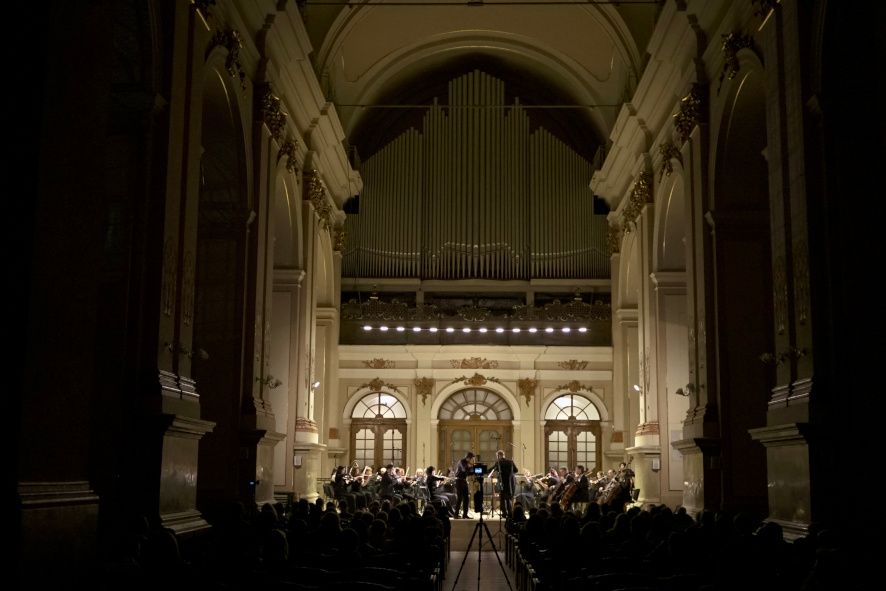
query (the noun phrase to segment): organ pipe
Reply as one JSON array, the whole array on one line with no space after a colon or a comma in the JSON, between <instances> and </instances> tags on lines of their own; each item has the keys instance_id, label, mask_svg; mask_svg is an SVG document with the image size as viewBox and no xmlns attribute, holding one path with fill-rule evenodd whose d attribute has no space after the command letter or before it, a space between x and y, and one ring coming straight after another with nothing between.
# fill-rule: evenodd
<instances>
[{"instance_id":1,"label":"organ pipe","mask_svg":"<svg viewBox=\"0 0 886 591\"><path fill-rule=\"evenodd\" d=\"M505 108L458 108L469 105L505 106L504 82L476 71L449 82L447 105L434 98L418 129L411 128L361 163L364 183L359 215L347 216L346 228L352 240L344 257L343 272L346 276L454 279L604 278L609 276L609 258L605 248L607 227L605 216L594 215L592 196L586 185L593 171L591 164L542 127L530 132L530 119L518 100Z\"/></svg>"}]
</instances>

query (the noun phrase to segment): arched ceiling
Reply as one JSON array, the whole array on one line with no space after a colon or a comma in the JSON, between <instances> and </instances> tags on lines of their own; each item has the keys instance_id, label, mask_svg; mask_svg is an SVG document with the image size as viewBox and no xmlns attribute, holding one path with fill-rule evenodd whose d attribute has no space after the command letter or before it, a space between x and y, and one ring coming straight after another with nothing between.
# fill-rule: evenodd
<instances>
[{"instance_id":1,"label":"arched ceiling","mask_svg":"<svg viewBox=\"0 0 886 591\"><path fill-rule=\"evenodd\" d=\"M363 144L380 129L399 128L411 115L349 105L424 104L435 96L444 97L447 80L471 69L480 69L505 81L509 94L518 95L523 104L594 105L594 108L549 110L547 127L575 146L588 143L593 137L596 144L605 142L622 101L632 91L644 62L639 48L645 45L659 8L657 0L640 0L612 3L525 0L522 6L514 0L428 0L355 0L340 5L331 0L308 0L303 10L315 52L314 65L345 126L346 134Z\"/></svg>"}]
</instances>

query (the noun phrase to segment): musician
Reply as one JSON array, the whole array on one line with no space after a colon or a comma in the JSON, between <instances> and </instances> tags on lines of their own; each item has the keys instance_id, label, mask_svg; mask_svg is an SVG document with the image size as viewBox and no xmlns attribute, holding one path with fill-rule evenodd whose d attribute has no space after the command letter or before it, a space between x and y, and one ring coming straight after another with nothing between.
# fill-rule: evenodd
<instances>
[{"instance_id":1,"label":"musician","mask_svg":"<svg viewBox=\"0 0 886 591\"><path fill-rule=\"evenodd\" d=\"M332 476L333 498L342 500L347 491L346 470L344 466L337 466Z\"/></svg>"},{"instance_id":2,"label":"musician","mask_svg":"<svg viewBox=\"0 0 886 591\"><path fill-rule=\"evenodd\" d=\"M568 485L574 481L574 475L568 471L567 467L560 467L558 473L558 483L551 498L552 502L559 503Z\"/></svg>"},{"instance_id":3,"label":"musician","mask_svg":"<svg viewBox=\"0 0 886 591\"><path fill-rule=\"evenodd\" d=\"M470 495L467 478L471 473L471 469L474 462L474 453L469 451L457 464L455 477L456 481L457 502L456 505L456 518L460 508L462 511L462 518L467 519L470 503Z\"/></svg>"},{"instance_id":4,"label":"musician","mask_svg":"<svg viewBox=\"0 0 886 591\"><path fill-rule=\"evenodd\" d=\"M389 499L393 497L393 489L395 478L394 468L393 464L388 464L382 471L379 490L379 498L383 499L387 498Z\"/></svg>"},{"instance_id":5,"label":"musician","mask_svg":"<svg viewBox=\"0 0 886 591\"><path fill-rule=\"evenodd\" d=\"M523 472L524 479L521 488L516 496L516 501L523 505L523 507L527 508L535 506L536 484L535 479L533 478L530 470L526 469ZM538 484L541 484L540 479Z\"/></svg>"},{"instance_id":6,"label":"musician","mask_svg":"<svg viewBox=\"0 0 886 591\"><path fill-rule=\"evenodd\" d=\"M571 501L577 503L588 502L589 500L589 496L590 482L583 465L577 465L575 473L578 487Z\"/></svg>"},{"instance_id":7,"label":"musician","mask_svg":"<svg viewBox=\"0 0 886 591\"><path fill-rule=\"evenodd\" d=\"M429 494L430 501L439 501L445 507L452 517L457 517L457 508L455 504L457 500L455 494L445 491L442 485L447 479L446 477L438 476L434 466L429 466L426 470L425 480Z\"/></svg>"},{"instance_id":8,"label":"musician","mask_svg":"<svg viewBox=\"0 0 886 591\"><path fill-rule=\"evenodd\" d=\"M503 516L507 519L511 517L512 509L512 501L516 485L516 473L518 469L515 463L511 460L505 457L505 452L499 449L496 454L497 459L490 472L490 477L495 473L499 474L499 482L501 487L500 496L500 508Z\"/></svg>"}]
</instances>

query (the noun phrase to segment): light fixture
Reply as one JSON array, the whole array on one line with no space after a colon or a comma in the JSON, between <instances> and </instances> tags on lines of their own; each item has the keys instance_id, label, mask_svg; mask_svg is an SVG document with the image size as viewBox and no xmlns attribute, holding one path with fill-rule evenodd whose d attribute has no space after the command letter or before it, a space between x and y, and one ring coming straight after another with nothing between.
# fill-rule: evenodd
<instances>
[{"instance_id":1,"label":"light fixture","mask_svg":"<svg viewBox=\"0 0 886 591\"><path fill-rule=\"evenodd\" d=\"M586 327L581 327L577 330L581 333L586 333L588 330L588 328Z\"/></svg>"},{"instance_id":2,"label":"light fixture","mask_svg":"<svg viewBox=\"0 0 886 591\"><path fill-rule=\"evenodd\" d=\"M445 329L447 333L452 333L456 330L452 327L448 327Z\"/></svg>"},{"instance_id":3,"label":"light fixture","mask_svg":"<svg viewBox=\"0 0 886 591\"><path fill-rule=\"evenodd\" d=\"M370 331L374 328L370 325L365 325L364 327L363 325L363 330L366 331Z\"/></svg>"},{"instance_id":4,"label":"light fixture","mask_svg":"<svg viewBox=\"0 0 886 591\"><path fill-rule=\"evenodd\" d=\"M552 327L547 327L546 329L545 327L545 332L548 333L553 333L555 329Z\"/></svg>"},{"instance_id":5,"label":"light fixture","mask_svg":"<svg viewBox=\"0 0 886 591\"><path fill-rule=\"evenodd\" d=\"M422 330L422 328L418 326L412 328L413 332L420 333Z\"/></svg>"},{"instance_id":6,"label":"light fixture","mask_svg":"<svg viewBox=\"0 0 886 591\"><path fill-rule=\"evenodd\" d=\"M571 328L569 327L564 327L561 329L563 333L569 333L571 332Z\"/></svg>"},{"instance_id":7,"label":"light fixture","mask_svg":"<svg viewBox=\"0 0 886 591\"><path fill-rule=\"evenodd\" d=\"M638 384L634 384L633 387L634 390L638 392L642 391L641 390L640 386Z\"/></svg>"},{"instance_id":8,"label":"light fixture","mask_svg":"<svg viewBox=\"0 0 886 591\"><path fill-rule=\"evenodd\" d=\"M436 327L430 327L429 330L430 332L434 333L438 332L438 328Z\"/></svg>"},{"instance_id":9,"label":"light fixture","mask_svg":"<svg viewBox=\"0 0 886 591\"><path fill-rule=\"evenodd\" d=\"M388 327L386 326L381 326L380 325L379 330L384 332L388 331Z\"/></svg>"},{"instance_id":10,"label":"light fixture","mask_svg":"<svg viewBox=\"0 0 886 591\"><path fill-rule=\"evenodd\" d=\"M496 333L502 333L506 330L504 328L500 327L499 327L495 329Z\"/></svg>"},{"instance_id":11,"label":"light fixture","mask_svg":"<svg viewBox=\"0 0 886 591\"><path fill-rule=\"evenodd\" d=\"M484 327L482 327L477 330L481 333L486 333L488 329Z\"/></svg>"},{"instance_id":12,"label":"light fixture","mask_svg":"<svg viewBox=\"0 0 886 591\"><path fill-rule=\"evenodd\" d=\"M472 329L468 327L464 327L463 329L462 327L462 332L465 333L471 333L472 331Z\"/></svg>"},{"instance_id":13,"label":"light fixture","mask_svg":"<svg viewBox=\"0 0 886 591\"><path fill-rule=\"evenodd\" d=\"M313 383L311 387L313 389L317 389L320 385L320 381L318 380Z\"/></svg>"},{"instance_id":14,"label":"light fixture","mask_svg":"<svg viewBox=\"0 0 886 591\"><path fill-rule=\"evenodd\" d=\"M399 327L396 327L396 331L399 332L403 332L405 331L405 327L401 326L397 326Z\"/></svg>"},{"instance_id":15,"label":"light fixture","mask_svg":"<svg viewBox=\"0 0 886 591\"><path fill-rule=\"evenodd\" d=\"M520 333L521 331L521 329L516 327L514 328L512 328L512 332L515 333Z\"/></svg>"},{"instance_id":16,"label":"light fixture","mask_svg":"<svg viewBox=\"0 0 886 591\"><path fill-rule=\"evenodd\" d=\"M537 332L537 328L533 327L532 327L528 329L528 332L533 333L533 334Z\"/></svg>"}]
</instances>

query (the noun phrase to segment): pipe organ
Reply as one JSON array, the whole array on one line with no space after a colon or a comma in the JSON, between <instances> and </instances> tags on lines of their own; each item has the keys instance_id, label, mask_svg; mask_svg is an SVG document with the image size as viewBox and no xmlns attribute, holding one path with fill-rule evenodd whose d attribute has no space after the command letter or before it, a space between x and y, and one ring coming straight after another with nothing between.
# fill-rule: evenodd
<instances>
[{"instance_id":1,"label":"pipe organ","mask_svg":"<svg viewBox=\"0 0 886 591\"><path fill-rule=\"evenodd\" d=\"M364 182L359 214L347 216L346 227L350 241L343 262L343 275L353 277L456 279L609 278L609 259L606 247L607 226L605 216L593 215L592 195L587 185L592 173L592 165L544 128L531 131L528 115L518 99L506 106L504 83L482 72L476 71L449 82L447 105L435 99L422 121L422 130L409 129L365 161L361 171Z\"/></svg>"}]
</instances>

